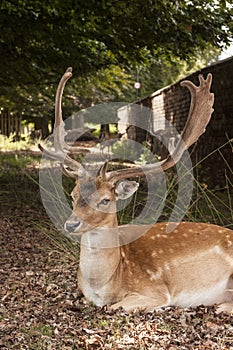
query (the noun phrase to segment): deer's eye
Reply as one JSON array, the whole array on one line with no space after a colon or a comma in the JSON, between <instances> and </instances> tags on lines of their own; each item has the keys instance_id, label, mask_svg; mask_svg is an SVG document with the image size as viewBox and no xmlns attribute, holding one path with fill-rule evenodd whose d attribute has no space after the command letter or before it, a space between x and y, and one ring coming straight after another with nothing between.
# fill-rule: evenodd
<instances>
[{"instance_id":1,"label":"deer's eye","mask_svg":"<svg viewBox=\"0 0 233 350\"><path fill-rule=\"evenodd\" d=\"M105 205L109 204L110 200L111 199L105 198L102 200L101 200L100 204L103 205Z\"/></svg>"}]
</instances>

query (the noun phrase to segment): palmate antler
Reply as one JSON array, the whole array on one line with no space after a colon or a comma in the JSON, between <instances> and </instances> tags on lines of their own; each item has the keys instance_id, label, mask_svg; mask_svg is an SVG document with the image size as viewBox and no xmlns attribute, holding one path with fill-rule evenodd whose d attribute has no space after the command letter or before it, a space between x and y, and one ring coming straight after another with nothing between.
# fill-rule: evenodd
<instances>
[{"instance_id":1,"label":"palmate antler","mask_svg":"<svg viewBox=\"0 0 233 350\"><path fill-rule=\"evenodd\" d=\"M191 145L197 141L200 136L204 133L213 111L214 94L210 93L210 89L212 81L212 75L209 73L206 80L204 80L203 76L199 75L200 86L198 87L191 82L186 80L181 82L181 86L186 86L190 90L191 96L191 103L188 118L180 139L175 149L172 154L168 156L165 160L152 164L145 165L142 171L142 167L135 167L128 169L123 169L110 172L106 174L108 180L115 182L121 179L134 177L149 173L158 173L168 169L175 165L180 159L185 150L187 150Z\"/></svg>"},{"instance_id":2,"label":"palmate antler","mask_svg":"<svg viewBox=\"0 0 233 350\"><path fill-rule=\"evenodd\" d=\"M100 173L107 181L114 183L122 179L134 177L149 173L158 173L168 169L175 165L180 159L185 150L187 150L191 145L197 141L199 137L203 134L213 112L214 94L210 93L210 89L212 81L212 76L209 72L206 81L201 74L199 77L200 86L196 86L190 81L184 80L186 81L181 82L181 86L186 86L189 90L191 94L191 103L188 118L180 139L173 153L164 160L153 164L149 164L143 167L143 170L139 165L129 169L122 169L110 172L106 172L107 167L105 165ZM68 156L67 153L73 151L76 147L69 147L64 140L66 134L62 117L61 101L64 88L67 81L72 75L72 68L68 68L62 77L58 86L56 95L55 110L54 143L55 152L47 151L39 144L39 148L50 158L59 160L63 165L68 167L72 170L66 171L66 175L76 177L86 172L80 163Z\"/></svg>"}]
</instances>

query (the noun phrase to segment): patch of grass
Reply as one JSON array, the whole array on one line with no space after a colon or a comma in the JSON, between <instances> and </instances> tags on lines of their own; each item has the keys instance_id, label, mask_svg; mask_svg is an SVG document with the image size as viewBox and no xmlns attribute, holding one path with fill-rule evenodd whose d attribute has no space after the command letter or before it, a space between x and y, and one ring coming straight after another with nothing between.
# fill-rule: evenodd
<instances>
[{"instance_id":1,"label":"patch of grass","mask_svg":"<svg viewBox=\"0 0 233 350\"><path fill-rule=\"evenodd\" d=\"M17 154L1 153L0 158L0 166L1 170L0 175L0 204L1 216L7 211L9 216L9 209L18 209L19 215L25 226L34 227L42 232L53 241L54 245L56 246L72 259L77 261L79 252L78 245L68 237L57 231L46 214L42 203L39 184L39 159L30 154L25 155ZM69 191L71 192L74 182L64 177L64 188L68 188L67 197L69 197ZM56 198L56 191L54 194L54 188L52 188L51 198L58 206L57 210L60 210L60 205L59 198ZM27 213L31 212L30 217L24 215L24 209L26 209Z\"/></svg>"},{"instance_id":2,"label":"patch of grass","mask_svg":"<svg viewBox=\"0 0 233 350\"><path fill-rule=\"evenodd\" d=\"M51 339L54 334L54 330L52 326L40 323L42 324L32 325L31 324L30 328L26 327L23 327L19 328L19 332L24 336L22 337L29 340L28 345L28 349L33 350L42 350L47 349L48 344L51 342ZM15 349L15 347L11 345L11 348Z\"/></svg>"},{"instance_id":3,"label":"patch of grass","mask_svg":"<svg viewBox=\"0 0 233 350\"><path fill-rule=\"evenodd\" d=\"M232 207L233 201L233 193L230 191L228 186L220 189L214 189L212 190L203 188L200 183L196 183L194 192L189 206L185 212L181 212L184 210L182 204L179 208L176 202L177 196L177 187L173 184L168 184L171 186L164 195L166 198L162 196L157 196L157 198L163 208L159 217L156 221L168 221L175 206L177 211L182 213L183 217L180 218L184 221L203 222L216 224L233 229L233 211ZM156 195L154 200L148 203L147 193L143 187L135 194L127 208L122 211L118 212L118 219L120 224L125 224L131 222L132 218L137 217L147 205L148 209L148 216L143 217L142 224L151 224L152 220L148 219L150 215L151 219L157 212L153 208L156 201Z\"/></svg>"},{"instance_id":4,"label":"patch of grass","mask_svg":"<svg viewBox=\"0 0 233 350\"><path fill-rule=\"evenodd\" d=\"M174 208L180 214L181 220L186 221L211 223L227 227L233 229L233 184L229 177L225 176L225 185L213 187L209 186L208 177L203 174L196 179L193 175L185 174L182 182L175 169L170 169L165 173L166 189L160 184L160 178L154 178L154 185L155 191L148 197L148 187L144 176L139 180L140 184L139 189L132 199L128 207L123 210L118 212L118 219L120 224L125 224L131 222L133 218L138 216L144 209L146 204L148 210L140 222L145 224L153 222L147 218L153 218L157 221L169 221ZM189 192L190 180L189 176L191 176L191 183L193 183L193 191L189 205L185 204ZM233 171L228 163L227 165L233 176ZM181 194L178 201L178 189ZM156 218L158 211L161 211L160 215ZM161 185L161 192L159 189ZM187 182L185 177L187 176Z\"/></svg>"},{"instance_id":5,"label":"patch of grass","mask_svg":"<svg viewBox=\"0 0 233 350\"><path fill-rule=\"evenodd\" d=\"M39 162L37 157L32 154L25 154L11 153L5 152L7 153L1 153L0 162L0 177L7 173L7 174L12 173L18 174L19 170L20 171L22 175L28 168L30 169L34 169L38 166Z\"/></svg>"},{"instance_id":6,"label":"patch of grass","mask_svg":"<svg viewBox=\"0 0 233 350\"><path fill-rule=\"evenodd\" d=\"M49 325L48 325L41 323L42 324L33 325L28 329L23 327L19 329L21 333L24 333L34 335L50 336L54 333L54 329Z\"/></svg>"},{"instance_id":7,"label":"patch of grass","mask_svg":"<svg viewBox=\"0 0 233 350\"><path fill-rule=\"evenodd\" d=\"M35 333L33 332L38 333L44 336L50 336L52 335L54 331L52 327L48 325L44 324L39 324L41 325L33 326L30 331L30 332Z\"/></svg>"},{"instance_id":8,"label":"patch of grass","mask_svg":"<svg viewBox=\"0 0 233 350\"><path fill-rule=\"evenodd\" d=\"M14 151L31 150L34 145L35 147L35 143L34 143L27 138L25 137L23 140L17 141L14 140L14 135L12 135L9 137L8 137L4 135L0 135L0 151L4 152L9 151Z\"/></svg>"},{"instance_id":9,"label":"patch of grass","mask_svg":"<svg viewBox=\"0 0 233 350\"><path fill-rule=\"evenodd\" d=\"M11 167L11 170L0 174L0 206L2 210L5 208L14 208L18 207L19 209L23 205L28 205L36 207L40 204L39 193L39 189L37 185L31 180L34 175L30 175L30 177L26 176L25 172L21 172L19 168L13 170Z\"/></svg>"},{"instance_id":10,"label":"patch of grass","mask_svg":"<svg viewBox=\"0 0 233 350\"><path fill-rule=\"evenodd\" d=\"M79 254L80 248L78 243L73 240L72 240L67 236L61 232L56 230L53 226L50 221L44 221L42 224L40 223L35 224L35 227L45 234L53 243L54 247L56 247L61 251L63 252L65 256L66 256L76 262L79 258Z\"/></svg>"},{"instance_id":11,"label":"patch of grass","mask_svg":"<svg viewBox=\"0 0 233 350\"><path fill-rule=\"evenodd\" d=\"M192 215L193 221L211 222L212 223L221 225L233 229L233 210L232 206L233 202L233 196L232 187L230 190L228 182L225 187L210 190L204 186L196 182L195 194L191 204L189 210Z\"/></svg>"},{"instance_id":12,"label":"patch of grass","mask_svg":"<svg viewBox=\"0 0 233 350\"><path fill-rule=\"evenodd\" d=\"M45 213L40 194L38 171L39 159L31 153L20 154L8 153L3 152L0 156L0 208L3 215L5 209L14 208L19 208L19 214L21 209L26 207L30 207L31 213L31 218L25 218L24 224L33 226L43 231L62 251L73 259L77 260L79 252L78 245L72 241L62 233L58 233ZM225 186L210 189L206 181L193 178L194 184L194 189L192 199L188 209L184 213L183 220L188 221L213 223L233 229L233 188L231 180L227 176ZM119 224L129 223L141 213L142 213L147 202L147 211L149 219L144 215L145 223L150 223L160 221L168 221L175 205L182 207L178 210L183 210L182 203L176 203L179 186L179 180L175 170L171 168L166 174L166 194L160 186L160 178L155 178L156 193L155 199L148 198L148 187L144 178L140 178L140 186L138 191L131 199L129 204L123 209L118 212L118 216ZM70 211L71 200L70 195L74 185L74 181L65 177L62 178L63 186L66 198L66 203L59 197L60 190L56 181L50 174L48 180L52 183L48 196L48 200L55 205L55 210L60 215L62 227L64 221L61 214L67 215L67 207ZM184 180L184 186L183 191L186 191ZM161 211L159 217L155 216Z\"/></svg>"},{"instance_id":13,"label":"patch of grass","mask_svg":"<svg viewBox=\"0 0 233 350\"><path fill-rule=\"evenodd\" d=\"M35 207L42 206L40 196L38 174L38 159L32 155L18 155L2 153L0 159L0 184L1 188L0 192L1 206L6 207L14 206L19 207L22 205L30 205ZM226 177L226 185L220 188L209 189L207 184L194 179L194 190L192 199L188 211L185 213L184 220L195 221L209 222L229 227L232 227L233 215L232 183ZM157 191L157 202L161 202L163 209L158 221L164 221L168 220L176 202L179 180L174 170L169 170L166 175L167 187L166 193ZM142 178L141 185L138 191L132 199L126 209L118 212L119 224L128 223L142 211L147 200L147 186ZM59 194L56 181L47 180L54 184L51 188L50 199L57 207L59 214L63 209L64 204L59 199ZM63 186L66 194L67 202L71 205L70 193L74 185L74 181L63 176ZM152 209L156 207L156 203L152 201L149 205ZM25 171L28 166L32 167Z\"/></svg>"}]
</instances>

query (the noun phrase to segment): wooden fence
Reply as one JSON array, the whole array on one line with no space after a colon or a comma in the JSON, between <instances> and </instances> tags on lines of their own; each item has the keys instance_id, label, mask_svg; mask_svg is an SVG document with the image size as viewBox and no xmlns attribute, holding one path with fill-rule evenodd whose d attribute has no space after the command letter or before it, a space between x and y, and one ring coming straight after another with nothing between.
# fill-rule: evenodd
<instances>
[{"instance_id":1,"label":"wooden fence","mask_svg":"<svg viewBox=\"0 0 233 350\"><path fill-rule=\"evenodd\" d=\"M2 134L8 136L13 135L17 138L20 138L21 130L21 116L20 116L16 114L9 113L9 111L7 110L3 110L1 111L0 112L0 134Z\"/></svg>"}]
</instances>

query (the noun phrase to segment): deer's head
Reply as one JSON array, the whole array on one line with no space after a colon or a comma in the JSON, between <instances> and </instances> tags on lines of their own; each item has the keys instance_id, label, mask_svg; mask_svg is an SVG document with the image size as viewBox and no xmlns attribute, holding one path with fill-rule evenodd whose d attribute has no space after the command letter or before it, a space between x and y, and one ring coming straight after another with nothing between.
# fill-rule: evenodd
<instances>
[{"instance_id":1,"label":"deer's head","mask_svg":"<svg viewBox=\"0 0 233 350\"><path fill-rule=\"evenodd\" d=\"M116 201L119 199L125 199L130 197L138 188L138 183L134 181L130 181L126 180L115 182L107 179L106 172L107 162L101 167L98 177L92 177L87 175L83 178L77 178L75 186L71 194L73 201L73 209L72 214L66 222L65 225L65 230L71 234L80 234L92 230L97 227L113 227L117 226L116 213Z\"/></svg>"}]
</instances>

